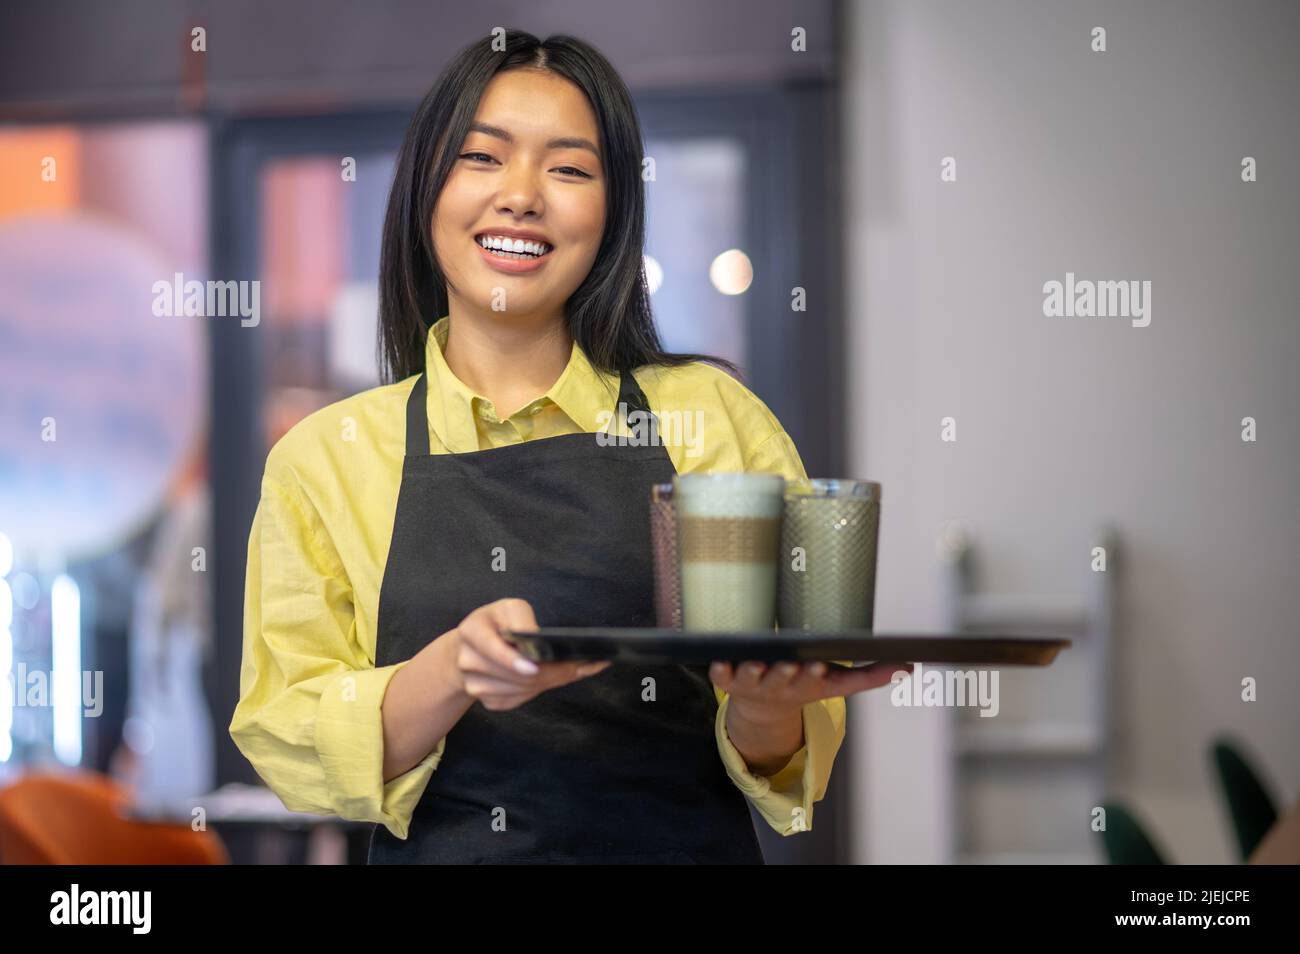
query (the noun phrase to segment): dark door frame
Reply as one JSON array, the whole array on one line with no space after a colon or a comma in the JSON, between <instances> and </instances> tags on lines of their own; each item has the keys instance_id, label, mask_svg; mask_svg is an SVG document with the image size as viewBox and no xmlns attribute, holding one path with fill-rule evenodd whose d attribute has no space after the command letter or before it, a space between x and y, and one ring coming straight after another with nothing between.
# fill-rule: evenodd
<instances>
[{"instance_id":1,"label":"dark door frame","mask_svg":"<svg viewBox=\"0 0 1300 954\"><path fill-rule=\"evenodd\" d=\"M793 439L810 475L844 476L845 417L838 208L838 96L832 83L817 82L772 88L695 93L645 93L635 96L645 138L667 139L709 135L732 136L742 143L749 161L744 233L754 266L755 280L746 296L749 350L745 367L748 386L769 405ZM211 322L210 328L212 424L210 442L214 524L213 600L216 647L207 684L214 711L218 783L258 780L231 739L228 727L239 692L244 578L249 528L257 504L264 457L261 424L262 358L257 331L234 322ZM317 117L213 119L210 138L212 275L238 280L260 278L260 167L273 157L324 153L342 156L397 150L410 110L392 110ZM759 819L758 827L766 856L773 862L838 862L848 858L848 751L840 750L826 800L818 805L812 832L784 839ZM796 286L806 290L807 311L793 312L790 299Z\"/></svg>"},{"instance_id":2,"label":"dark door frame","mask_svg":"<svg viewBox=\"0 0 1300 954\"><path fill-rule=\"evenodd\" d=\"M260 494L260 482L265 460L261 411L263 403L263 357L257 327L242 328L237 322L209 322L211 423L209 451L214 540L213 605L215 633L220 634L206 679L216 729L216 775L218 783L259 781L252 767L235 746L228 729L239 694L239 674L242 657L243 603L248 536ZM260 279L262 208L259 171L265 162L277 157L336 153L340 158L397 149L410 114L397 110L321 117L214 119L210 128L210 256L212 273L230 281Z\"/></svg>"}]
</instances>

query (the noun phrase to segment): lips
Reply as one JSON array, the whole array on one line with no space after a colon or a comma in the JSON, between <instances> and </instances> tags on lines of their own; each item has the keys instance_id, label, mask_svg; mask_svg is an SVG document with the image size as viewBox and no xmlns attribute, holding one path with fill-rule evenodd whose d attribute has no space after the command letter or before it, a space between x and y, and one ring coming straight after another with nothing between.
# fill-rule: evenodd
<instances>
[{"instance_id":1,"label":"lips","mask_svg":"<svg viewBox=\"0 0 1300 954\"><path fill-rule=\"evenodd\" d=\"M476 236L474 243L486 264L495 270L511 274L519 274L531 272L543 267L548 260L553 248L541 255L533 255L503 252L498 250L486 248L479 243Z\"/></svg>"},{"instance_id":2,"label":"lips","mask_svg":"<svg viewBox=\"0 0 1300 954\"><path fill-rule=\"evenodd\" d=\"M535 233L525 232L513 232L509 230L493 231L489 230L475 234L475 242L481 245L484 239L496 240L512 247L520 247L524 244L545 248L544 255L555 247L548 239ZM518 248L513 248L511 250L518 250Z\"/></svg>"}]
</instances>

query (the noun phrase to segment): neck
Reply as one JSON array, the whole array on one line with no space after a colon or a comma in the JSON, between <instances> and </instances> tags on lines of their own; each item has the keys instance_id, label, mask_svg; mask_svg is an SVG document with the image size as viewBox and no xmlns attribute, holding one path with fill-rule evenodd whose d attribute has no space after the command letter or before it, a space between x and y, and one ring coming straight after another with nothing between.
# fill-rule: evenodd
<instances>
[{"instance_id":1,"label":"neck","mask_svg":"<svg viewBox=\"0 0 1300 954\"><path fill-rule=\"evenodd\" d=\"M545 393L558 379L569 363L573 345L563 314L519 315L462 308L454 301L449 303L448 337L443 352L448 368L469 388L490 400L503 418Z\"/></svg>"}]
</instances>

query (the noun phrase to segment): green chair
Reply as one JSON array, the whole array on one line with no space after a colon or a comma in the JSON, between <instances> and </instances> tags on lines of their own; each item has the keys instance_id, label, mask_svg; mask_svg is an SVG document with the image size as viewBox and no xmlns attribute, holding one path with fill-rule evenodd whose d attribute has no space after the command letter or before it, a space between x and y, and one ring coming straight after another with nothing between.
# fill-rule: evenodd
<instances>
[{"instance_id":1,"label":"green chair","mask_svg":"<svg viewBox=\"0 0 1300 954\"><path fill-rule=\"evenodd\" d=\"M1278 818L1275 803L1263 785L1257 773L1243 755L1240 747L1227 737L1218 737L1211 748L1212 756L1239 848L1241 860L1246 861Z\"/></svg>"},{"instance_id":2,"label":"green chair","mask_svg":"<svg viewBox=\"0 0 1300 954\"><path fill-rule=\"evenodd\" d=\"M1166 865L1163 854L1155 845L1135 816L1119 802L1105 802L1102 806L1105 812L1106 828L1103 833L1103 843L1111 865Z\"/></svg>"}]
</instances>

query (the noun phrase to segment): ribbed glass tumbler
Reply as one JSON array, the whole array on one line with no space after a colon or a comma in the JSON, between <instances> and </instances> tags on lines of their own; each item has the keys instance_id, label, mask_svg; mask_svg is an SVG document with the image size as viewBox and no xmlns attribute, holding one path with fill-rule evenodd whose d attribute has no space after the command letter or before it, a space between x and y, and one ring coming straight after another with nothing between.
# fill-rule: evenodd
<instances>
[{"instance_id":1,"label":"ribbed glass tumbler","mask_svg":"<svg viewBox=\"0 0 1300 954\"><path fill-rule=\"evenodd\" d=\"M814 478L789 483L784 501L779 588L778 624L780 628L826 631L872 629L874 620L874 599L881 492L880 483L848 479Z\"/></svg>"},{"instance_id":2,"label":"ribbed glass tumbler","mask_svg":"<svg viewBox=\"0 0 1300 954\"><path fill-rule=\"evenodd\" d=\"M681 592L677 543L677 521L673 498L673 483L663 483L652 485L650 501L650 524L653 555L654 581L654 597L657 627L678 630L682 629L681 606Z\"/></svg>"}]
</instances>

